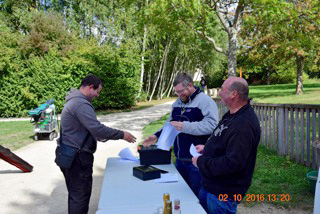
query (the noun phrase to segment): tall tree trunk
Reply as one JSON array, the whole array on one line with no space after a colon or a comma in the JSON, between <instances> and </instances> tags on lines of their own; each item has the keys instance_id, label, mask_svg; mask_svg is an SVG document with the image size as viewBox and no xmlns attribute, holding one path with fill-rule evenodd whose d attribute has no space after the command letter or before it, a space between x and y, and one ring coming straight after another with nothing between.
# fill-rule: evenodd
<instances>
[{"instance_id":1,"label":"tall tree trunk","mask_svg":"<svg viewBox=\"0 0 320 214\"><path fill-rule=\"evenodd\" d=\"M151 85L151 79L152 67L153 67L151 63L149 71L147 78L147 85L146 92L148 98L148 96L150 91Z\"/></svg>"},{"instance_id":2,"label":"tall tree trunk","mask_svg":"<svg viewBox=\"0 0 320 214\"><path fill-rule=\"evenodd\" d=\"M172 83L174 79L177 65L178 57L178 55L176 55L174 64L173 69L171 73L169 81L166 89L161 96L163 96L168 93L168 92L172 87Z\"/></svg>"},{"instance_id":3,"label":"tall tree trunk","mask_svg":"<svg viewBox=\"0 0 320 214\"><path fill-rule=\"evenodd\" d=\"M155 60L153 58L155 57L151 57L150 61L150 65L147 81L147 98L149 95L151 87L152 71L155 66L154 67ZM154 51L156 45L154 45L153 48Z\"/></svg>"},{"instance_id":4,"label":"tall tree trunk","mask_svg":"<svg viewBox=\"0 0 320 214\"><path fill-rule=\"evenodd\" d=\"M270 70L271 69L267 68L267 78L266 76L267 80L267 85L270 85Z\"/></svg>"},{"instance_id":5,"label":"tall tree trunk","mask_svg":"<svg viewBox=\"0 0 320 214\"><path fill-rule=\"evenodd\" d=\"M161 75L162 75L163 67L164 63L168 50L168 46L171 42L171 41L170 39L170 43L166 45L165 51L164 51L161 63L158 74L156 81L154 84L152 92L149 99L149 103L151 101L153 96L155 92L155 90L156 88Z\"/></svg>"},{"instance_id":6,"label":"tall tree trunk","mask_svg":"<svg viewBox=\"0 0 320 214\"><path fill-rule=\"evenodd\" d=\"M236 76L237 58L236 59L237 49L237 34L238 34L236 29L234 28L230 28L229 34L228 38L229 38L228 58L228 76Z\"/></svg>"},{"instance_id":7,"label":"tall tree trunk","mask_svg":"<svg viewBox=\"0 0 320 214\"><path fill-rule=\"evenodd\" d=\"M158 92L158 99L162 100L162 95L164 87L164 83L166 74L167 58L168 54L171 44L171 40L172 42L171 38L166 46L166 49L165 50L166 54L164 56L164 61L162 69L162 73L160 77L160 86Z\"/></svg>"},{"instance_id":8,"label":"tall tree trunk","mask_svg":"<svg viewBox=\"0 0 320 214\"><path fill-rule=\"evenodd\" d=\"M296 88L296 94L298 95L302 95L303 93L303 75L302 77L304 66L304 57L300 55L297 54L296 57L297 71Z\"/></svg>"},{"instance_id":9,"label":"tall tree trunk","mask_svg":"<svg viewBox=\"0 0 320 214\"><path fill-rule=\"evenodd\" d=\"M138 95L137 97L140 97L141 91L143 87L144 70L144 66L145 64L144 60L145 54L146 44L147 32L147 28L145 24L144 25L144 32L142 48L141 65L141 66L140 83ZM148 6L148 0L146 0L146 6Z\"/></svg>"},{"instance_id":10,"label":"tall tree trunk","mask_svg":"<svg viewBox=\"0 0 320 214\"><path fill-rule=\"evenodd\" d=\"M140 97L141 91L143 87L144 70L144 66L145 64L144 60L145 54L146 45L147 29L145 24L144 26L144 32L143 41L142 50L141 63L141 67L140 82L139 91L137 97Z\"/></svg>"}]
</instances>

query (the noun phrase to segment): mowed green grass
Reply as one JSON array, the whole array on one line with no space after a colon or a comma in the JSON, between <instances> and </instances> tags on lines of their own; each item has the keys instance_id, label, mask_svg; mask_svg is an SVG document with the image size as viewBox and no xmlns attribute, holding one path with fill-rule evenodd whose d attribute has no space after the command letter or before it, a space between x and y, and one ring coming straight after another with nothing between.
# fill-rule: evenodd
<instances>
[{"instance_id":1,"label":"mowed green grass","mask_svg":"<svg viewBox=\"0 0 320 214\"><path fill-rule=\"evenodd\" d=\"M259 145L255 169L251 185L247 193L247 196L242 203L248 206L263 202L273 204L279 207L292 208L299 208L305 210L312 211L314 204L314 195L311 191L306 175L307 172L312 171L312 169L291 161L286 157L278 156L276 152Z\"/></svg>"},{"instance_id":2,"label":"mowed green grass","mask_svg":"<svg viewBox=\"0 0 320 214\"><path fill-rule=\"evenodd\" d=\"M30 143L34 142L33 137L34 134L32 124L28 121L15 121L13 122L0 122L0 145L7 148L11 150L15 150L24 146Z\"/></svg>"},{"instance_id":3,"label":"mowed green grass","mask_svg":"<svg viewBox=\"0 0 320 214\"><path fill-rule=\"evenodd\" d=\"M249 97L253 99L254 102L263 103L268 103L279 104L288 103L311 104L320 104L320 80L306 80L303 85L304 87L304 93L301 95L295 95L296 87L295 83L289 84L266 85L254 86L250 86L250 92Z\"/></svg>"}]
</instances>

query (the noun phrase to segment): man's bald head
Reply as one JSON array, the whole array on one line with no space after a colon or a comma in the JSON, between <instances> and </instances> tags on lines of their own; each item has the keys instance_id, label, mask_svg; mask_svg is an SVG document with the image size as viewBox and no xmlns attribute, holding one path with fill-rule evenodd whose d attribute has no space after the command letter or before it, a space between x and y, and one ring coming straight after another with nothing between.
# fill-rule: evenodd
<instances>
[{"instance_id":1,"label":"man's bald head","mask_svg":"<svg viewBox=\"0 0 320 214\"><path fill-rule=\"evenodd\" d=\"M229 87L229 91L233 91L236 90L238 92L239 96L240 99L244 101L247 100L248 100L249 90L248 84L246 80L242 78L238 77L230 77L225 81L228 82Z\"/></svg>"}]
</instances>

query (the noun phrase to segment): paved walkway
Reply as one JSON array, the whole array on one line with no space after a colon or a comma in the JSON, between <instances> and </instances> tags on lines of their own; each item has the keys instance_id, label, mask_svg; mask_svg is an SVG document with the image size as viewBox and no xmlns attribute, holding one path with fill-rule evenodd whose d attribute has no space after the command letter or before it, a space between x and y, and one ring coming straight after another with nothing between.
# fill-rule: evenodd
<instances>
[{"instance_id":1,"label":"paved walkway","mask_svg":"<svg viewBox=\"0 0 320 214\"><path fill-rule=\"evenodd\" d=\"M0 159L0 214L67 214L67 193L62 173L54 162L54 153L56 146L55 141L38 141L14 152L16 154L34 166L34 171L30 173L23 173L18 169ZM137 138L138 142L142 142L142 128L151 122L158 119L162 116L170 111L172 102L137 111L122 113L115 113L104 116L100 116L99 120L108 126L132 132ZM129 144L122 140L116 141L111 140L105 143L99 143L95 157L93 177L93 187L90 205L89 214L94 214L97 210L105 167L106 161L108 157L117 157L119 152L122 148L129 147L134 153L136 150L136 144ZM269 204L263 204L252 207L246 207L240 204L238 211L239 214L306 214L311 212L301 210L289 209L278 209Z\"/></svg>"},{"instance_id":2,"label":"paved walkway","mask_svg":"<svg viewBox=\"0 0 320 214\"><path fill-rule=\"evenodd\" d=\"M54 153L56 146L55 141L38 141L29 145L14 152L16 154L34 166L33 172L29 173L23 173L18 169L0 159L0 214L67 214L67 193L62 173L54 162ZM172 102L136 111L111 114L104 116L100 116L99 120L109 127L130 131L137 137L138 142L142 142L142 128L151 122L158 119L165 114L170 112ZM117 141L111 140L105 143L99 143L95 157L93 179L93 187L89 213L92 214L96 212L98 204L107 157L116 157L122 148L128 147L135 153L137 144L129 144L122 140Z\"/></svg>"}]
</instances>

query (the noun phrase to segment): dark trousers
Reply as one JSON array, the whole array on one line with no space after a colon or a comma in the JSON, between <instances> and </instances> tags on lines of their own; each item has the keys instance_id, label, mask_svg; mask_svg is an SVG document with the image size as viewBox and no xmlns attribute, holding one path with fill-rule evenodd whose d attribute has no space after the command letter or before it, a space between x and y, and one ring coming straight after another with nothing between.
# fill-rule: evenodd
<instances>
[{"instance_id":1,"label":"dark trousers","mask_svg":"<svg viewBox=\"0 0 320 214\"><path fill-rule=\"evenodd\" d=\"M79 152L76 157L70 169L62 169L60 168L64 175L67 188L68 192L68 214L86 214L88 213L90 197L91 197L92 185L93 161L94 159L93 154L86 152Z\"/></svg>"},{"instance_id":2,"label":"dark trousers","mask_svg":"<svg viewBox=\"0 0 320 214\"><path fill-rule=\"evenodd\" d=\"M198 168L193 165L191 161L185 161L177 159L176 160L176 167L178 171L184 179L188 185L192 190L197 197L198 197L199 192L201 187L201 180L202 180L200 172Z\"/></svg>"}]
</instances>

